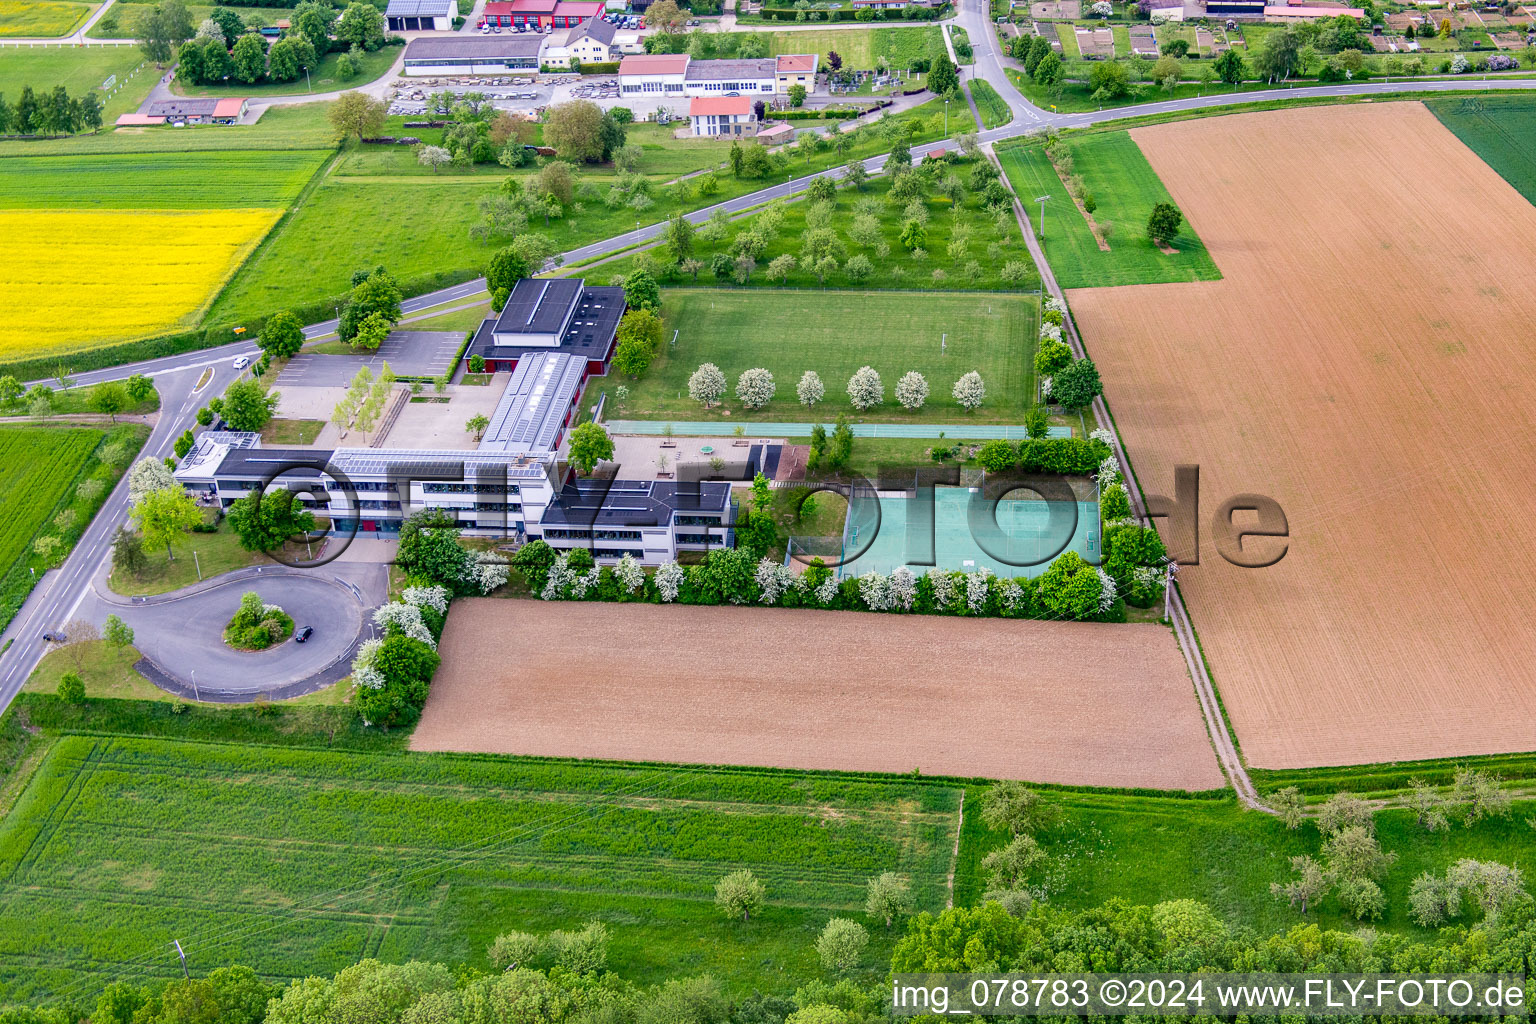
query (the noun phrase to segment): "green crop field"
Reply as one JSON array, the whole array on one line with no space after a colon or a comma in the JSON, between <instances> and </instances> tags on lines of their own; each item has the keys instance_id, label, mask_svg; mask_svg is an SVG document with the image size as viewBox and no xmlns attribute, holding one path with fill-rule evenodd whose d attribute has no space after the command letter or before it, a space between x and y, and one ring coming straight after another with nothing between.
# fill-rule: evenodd
<instances>
[{"instance_id":1,"label":"green crop field","mask_svg":"<svg viewBox=\"0 0 1536 1024\"><path fill-rule=\"evenodd\" d=\"M290 150L286 151L202 152L0 158L0 208L204 209L226 207L284 207L293 200L327 156L322 150Z\"/></svg>"},{"instance_id":2,"label":"green crop field","mask_svg":"<svg viewBox=\"0 0 1536 1024\"><path fill-rule=\"evenodd\" d=\"M1536 203L1536 99L1522 95L1493 95L1426 100L1426 104L1438 119L1491 167L1531 202Z\"/></svg>"},{"instance_id":3,"label":"green crop field","mask_svg":"<svg viewBox=\"0 0 1536 1024\"><path fill-rule=\"evenodd\" d=\"M1319 855L1320 836L1311 822L1292 832L1275 816L1243 810L1230 800L1131 797L1096 793L1064 792L1058 796L1066 815L1062 824L1038 837L1050 859L1040 875L1052 904L1073 908L1091 907L1118 896L1143 905L1180 897L1202 900L1229 924L1277 932L1305 923L1352 932L1361 925L1330 897L1306 917L1269 893L1269 883L1290 877L1289 857L1299 854ZM1384 850L1399 855L1383 882L1388 910L1371 927L1430 937L1408 919L1408 891L1412 880L1424 871L1442 872L1460 858L1488 859L1519 867L1528 877L1536 865L1536 835L1526 823L1536 808L1536 801L1517 801L1509 818L1484 820L1469 828L1459 823L1434 834L1417 825L1411 812L1396 808L1376 814L1377 832ZM970 812L982 795L974 790L967 793L964 837L956 878L956 905L978 899L985 886L978 866L983 856L1006 841Z\"/></svg>"},{"instance_id":4,"label":"green crop field","mask_svg":"<svg viewBox=\"0 0 1536 1024\"><path fill-rule=\"evenodd\" d=\"M1001 273L1006 263L1015 262L1026 268L1026 277L1016 288L1037 290L1038 278L1015 221L1007 218L1007 237L1000 237L994 220L969 193L957 213L947 197L929 197L926 204L930 213L921 260L915 258L900 243L905 211L886 202L891 179L881 176L868 180L862 192L846 189L837 192L828 223L846 249L839 268L826 276L826 287L1004 291L1015 288L1004 283ZM803 201L783 204L783 219L747 284L752 287L820 288L822 283L800 260L809 204ZM716 243L695 242L695 256L708 268L715 253L729 252L735 235L761 227L761 215L733 222L731 234ZM874 210L880 227L879 240L872 245L860 245L849 234L860 202ZM786 253L797 257L797 266L782 283L769 282L764 271L771 260ZM846 270L847 261L860 254L870 261L874 271L863 282L850 279ZM599 276L626 274L635 265L636 256L601 265ZM950 255L949 246L958 237L963 243L956 255ZM963 164L952 172L965 181L968 170ZM714 283L707 268L700 276L699 283ZM882 242L889 254L879 256Z\"/></svg>"},{"instance_id":5,"label":"green crop field","mask_svg":"<svg viewBox=\"0 0 1536 1024\"><path fill-rule=\"evenodd\" d=\"M104 105L104 122L109 124L118 115L138 106L154 85L156 77L153 65L146 66L141 52L133 46L54 46L24 47L10 46L0 50L0 90L12 104L24 87L30 85L38 92L51 91L55 85L64 85L72 97L100 87L115 75L116 94L96 93ZM5 143L15 151L36 152L31 142Z\"/></svg>"},{"instance_id":6,"label":"green crop field","mask_svg":"<svg viewBox=\"0 0 1536 1024\"><path fill-rule=\"evenodd\" d=\"M1103 252L1040 145L1000 145L996 152L1015 192L1026 200L1032 223L1039 230L1039 206L1027 201L1034 196L1051 195L1045 206L1044 251L1062 288L1094 287L1220 279L1221 273L1186 220L1173 244L1177 255L1162 254L1146 236L1146 224L1154 204L1172 199L1128 133L1118 131L1085 135L1067 143L1074 159L1074 173L1082 177L1089 192L1097 198L1096 222L1111 224L1110 251Z\"/></svg>"},{"instance_id":7,"label":"green crop field","mask_svg":"<svg viewBox=\"0 0 1536 1024\"><path fill-rule=\"evenodd\" d=\"M920 783L660 767L636 768L459 756L366 754L151 739L72 737L59 738L0 829L0 1001L32 1001L98 983L128 963L139 974L170 976L179 969L165 954L168 937L180 938L196 966L243 962L276 979L329 973L369 955L394 963L416 958L486 966L485 947L502 930L545 931L601 918L613 934L609 965L642 984L686 971L720 976L739 994L784 990L816 970L812 939L834 912L861 918L866 878L890 869L909 877L919 908L943 908L957 823L960 789ZM750 923L726 920L712 903L715 880L745 865L767 885L767 905ZM874 924L870 964L888 957L891 939Z\"/></svg>"},{"instance_id":8,"label":"green crop field","mask_svg":"<svg viewBox=\"0 0 1536 1024\"><path fill-rule=\"evenodd\" d=\"M505 168L492 175L421 174L333 173L317 186L244 265L210 309L210 323L233 323L280 309L322 304L345 295L353 270L383 264L405 284L407 293L475 277L506 239L482 239L469 233L481 220L478 202L495 193ZM611 210L601 198L586 200L546 226L535 222L532 229L550 238L563 251L662 221L678 210L699 208L772 185L786 173L824 168L887 150L889 145L876 132L866 132L841 155L829 148L805 157L796 152L786 170L761 179L736 179L728 173L720 175L720 192L704 198L692 191L684 205L665 184L671 174L650 175L652 205L638 212L625 204ZM911 142L916 153L923 142L944 137L942 101L931 101L896 118L921 125ZM602 197L614 183L610 170L578 171L578 181L591 183ZM972 123L968 110L949 117L950 131L966 131Z\"/></svg>"},{"instance_id":9,"label":"green crop field","mask_svg":"<svg viewBox=\"0 0 1536 1024\"><path fill-rule=\"evenodd\" d=\"M856 417L864 420L1016 422L1034 394L1033 359L1038 301L1031 295L831 291L708 290L671 288L664 291L663 314L670 339L673 328L680 332L675 346L665 346L640 381L630 383L631 395L621 408L625 419L706 419L721 414L721 408L708 411L687 396L687 379L702 362L715 362L726 376L729 387L724 407L732 414L722 424L751 419L801 421L807 418L805 407L798 405L794 389L804 370L817 370L826 388L825 400L812 417L832 421L839 412L853 412L844 389L850 376L866 363L879 372L886 389L886 404ZM777 385L776 398L761 410L747 412L733 397L738 374L756 366L772 371ZM924 374L931 388L928 403L916 413L907 413L894 401L895 382L910 369ZM980 373L988 391L984 405L969 415L955 403L950 392L955 380L972 369Z\"/></svg>"},{"instance_id":10,"label":"green crop field","mask_svg":"<svg viewBox=\"0 0 1536 1024\"><path fill-rule=\"evenodd\" d=\"M0 0L0 37L37 37L44 38L62 36L74 31L92 9L90 4L57 2L50 0Z\"/></svg>"},{"instance_id":11,"label":"green crop field","mask_svg":"<svg viewBox=\"0 0 1536 1024\"><path fill-rule=\"evenodd\" d=\"M989 129L1005 125L1012 120L1013 114L1011 109L992 85L984 80L977 78L969 83L971 94L983 122L983 127Z\"/></svg>"}]
</instances>

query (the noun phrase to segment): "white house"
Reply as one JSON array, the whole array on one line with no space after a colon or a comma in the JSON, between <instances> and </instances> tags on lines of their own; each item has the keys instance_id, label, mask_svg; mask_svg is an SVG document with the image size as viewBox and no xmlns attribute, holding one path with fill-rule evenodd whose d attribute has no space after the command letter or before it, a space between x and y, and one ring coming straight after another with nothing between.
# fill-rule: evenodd
<instances>
[{"instance_id":1,"label":"white house","mask_svg":"<svg viewBox=\"0 0 1536 1024\"><path fill-rule=\"evenodd\" d=\"M639 97L683 96L684 92L684 83L690 60L687 54L643 54L623 57L618 71L621 95Z\"/></svg>"},{"instance_id":2,"label":"white house","mask_svg":"<svg viewBox=\"0 0 1536 1024\"><path fill-rule=\"evenodd\" d=\"M690 100L689 114L693 135L700 137L722 137L740 138L756 136L757 123L753 108L754 100L748 96L716 96L712 97L696 97Z\"/></svg>"},{"instance_id":3,"label":"white house","mask_svg":"<svg viewBox=\"0 0 1536 1024\"><path fill-rule=\"evenodd\" d=\"M614 46L616 31L612 23L601 19L593 18L572 29L555 31L544 37L540 52L540 66L556 69L570 68L572 59L583 65L606 63L619 59Z\"/></svg>"}]
</instances>

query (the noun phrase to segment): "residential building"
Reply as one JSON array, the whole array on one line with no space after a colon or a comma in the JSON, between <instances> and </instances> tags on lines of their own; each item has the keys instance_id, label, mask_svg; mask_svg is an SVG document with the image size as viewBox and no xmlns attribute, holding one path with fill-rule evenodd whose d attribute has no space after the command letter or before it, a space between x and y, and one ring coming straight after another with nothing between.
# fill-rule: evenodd
<instances>
[{"instance_id":1,"label":"residential building","mask_svg":"<svg viewBox=\"0 0 1536 1024\"><path fill-rule=\"evenodd\" d=\"M540 54L541 67L556 69L570 68L573 59L581 65L605 63L618 59L614 46L616 31L614 24L600 18L591 18L575 29L557 30L544 36Z\"/></svg>"},{"instance_id":2,"label":"residential building","mask_svg":"<svg viewBox=\"0 0 1536 1024\"><path fill-rule=\"evenodd\" d=\"M713 97L696 97L690 100L689 111L692 133L699 137L726 137L739 138L756 136L758 122L753 109L754 100L747 96L717 96Z\"/></svg>"},{"instance_id":3,"label":"residential building","mask_svg":"<svg viewBox=\"0 0 1536 1024\"><path fill-rule=\"evenodd\" d=\"M161 123L202 123L231 124L236 122L247 112L248 100L244 98L179 98L170 100L150 102L143 111L146 116L161 118Z\"/></svg>"},{"instance_id":4,"label":"residential building","mask_svg":"<svg viewBox=\"0 0 1536 1024\"><path fill-rule=\"evenodd\" d=\"M490 0L485 5L481 23L524 31L550 31L577 27L587 20L601 16L605 6L603 0Z\"/></svg>"},{"instance_id":5,"label":"residential building","mask_svg":"<svg viewBox=\"0 0 1536 1024\"><path fill-rule=\"evenodd\" d=\"M501 75L511 71L536 71L539 66L539 56L542 39L536 36L494 35L489 36L457 34L443 37L417 37L407 44L403 60L405 75L412 76L480 75Z\"/></svg>"},{"instance_id":6,"label":"residential building","mask_svg":"<svg viewBox=\"0 0 1536 1024\"><path fill-rule=\"evenodd\" d=\"M815 91L819 58L819 54L809 54L779 55L776 59L776 84L778 93L787 93L790 87L797 84L803 86L808 93Z\"/></svg>"},{"instance_id":7,"label":"residential building","mask_svg":"<svg viewBox=\"0 0 1536 1024\"><path fill-rule=\"evenodd\" d=\"M1277 22L1289 22L1314 21L1342 16L1363 19L1365 13L1363 9L1343 7L1309 6L1263 6L1263 14L1266 21Z\"/></svg>"},{"instance_id":8,"label":"residential building","mask_svg":"<svg viewBox=\"0 0 1536 1024\"><path fill-rule=\"evenodd\" d=\"M385 13L388 30L393 32L427 30L452 31L454 18L458 16L457 0L390 0Z\"/></svg>"}]
</instances>

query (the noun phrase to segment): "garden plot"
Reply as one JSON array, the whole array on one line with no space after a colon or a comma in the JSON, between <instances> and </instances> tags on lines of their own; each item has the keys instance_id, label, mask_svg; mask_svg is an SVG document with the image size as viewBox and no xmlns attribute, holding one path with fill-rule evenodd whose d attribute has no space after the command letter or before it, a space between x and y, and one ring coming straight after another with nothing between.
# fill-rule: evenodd
<instances>
[{"instance_id":1,"label":"garden plot","mask_svg":"<svg viewBox=\"0 0 1536 1024\"><path fill-rule=\"evenodd\" d=\"M1528 621L1536 593L1536 562L1524 537L1536 481L1516 467L1536 432L1536 400L1522 382L1536 378L1536 351L1527 343L1536 305L1527 277L1536 260L1536 209L1416 102L1244 114L1134 129L1132 135L1223 270L1223 281L1074 291L1069 297L1144 488L1171 495L1175 464L1200 464L1203 511L1243 491L1278 500L1289 518L1289 551L1273 568L1239 569L1221 560L1207 532L1200 565L1179 574L1207 659L1248 762L1259 768L1364 763L1530 750L1532 743L1531 701L1536 694L1536 636ZM1499 241L1441 230L1444 223L1499 224ZM1466 442L1469 424L1495 425L1475 442Z\"/></svg>"},{"instance_id":2,"label":"garden plot","mask_svg":"<svg viewBox=\"0 0 1536 1024\"><path fill-rule=\"evenodd\" d=\"M1114 57L1114 43L1112 30L1108 28L1087 28L1079 27L1075 29L1077 44L1082 57L1086 59L1109 59Z\"/></svg>"}]
</instances>

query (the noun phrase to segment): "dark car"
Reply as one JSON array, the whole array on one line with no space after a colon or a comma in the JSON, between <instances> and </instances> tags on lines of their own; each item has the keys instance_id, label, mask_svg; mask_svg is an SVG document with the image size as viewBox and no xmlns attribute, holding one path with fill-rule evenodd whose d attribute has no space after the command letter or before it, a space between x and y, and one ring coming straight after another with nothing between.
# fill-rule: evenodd
<instances>
[{"instance_id":1,"label":"dark car","mask_svg":"<svg viewBox=\"0 0 1536 1024\"><path fill-rule=\"evenodd\" d=\"M45 641L60 644L64 643L68 638L64 633L55 631L47 631L42 634L42 637Z\"/></svg>"},{"instance_id":2,"label":"dark car","mask_svg":"<svg viewBox=\"0 0 1536 1024\"><path fill-rule=\"evenodd\" d=\"M305 643L313 634L313 627L308 626L304 626L296 632L294 639L296 643Z\"/></svg>"}]
</instances>

